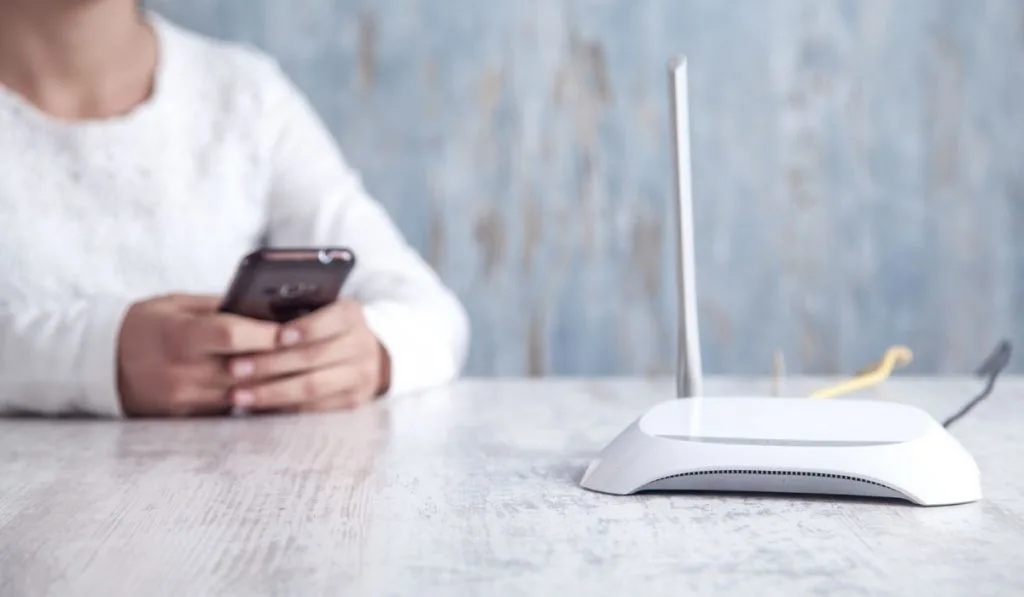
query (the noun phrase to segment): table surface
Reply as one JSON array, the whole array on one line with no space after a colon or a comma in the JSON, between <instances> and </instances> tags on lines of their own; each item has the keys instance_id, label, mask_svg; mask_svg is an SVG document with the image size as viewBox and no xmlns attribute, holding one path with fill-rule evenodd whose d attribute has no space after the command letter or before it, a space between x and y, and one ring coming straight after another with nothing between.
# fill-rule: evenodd
<instances>
[{"instance_id":1,"label":"table surface","mask_svg":"<svg viewBox=\"0 0 1024 597\"><path fill-rule=\"evenodd\" d=\"M1024 480L1020 442L1024 429L1024 378L1004 378L991 397L952 429L982 469L985 498L976 504L928 509L892 502L814 498L668 494L618 497L586 492L576 485L589 460L616 434L651 405L672 396L672 380L468 380L427 394L390 400L353 413L161 422L0 420L0 595L393 595L829 595L1024 595ZM981 389L980 379L896 379L860 395L919 405L941 419ZM710 396L768 393L769 381L711 379L705 385ZM802 396L827 380L795 379L786 382L786 392Z\"/></svg>"}]
</instances>

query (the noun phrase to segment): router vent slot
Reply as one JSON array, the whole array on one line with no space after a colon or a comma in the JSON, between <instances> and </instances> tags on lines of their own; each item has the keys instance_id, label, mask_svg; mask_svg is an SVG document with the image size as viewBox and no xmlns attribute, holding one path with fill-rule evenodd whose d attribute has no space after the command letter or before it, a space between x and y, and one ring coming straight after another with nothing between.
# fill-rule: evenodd
<instances>
[{"instance_id":1,"label":"router vent slot","mask_svg":"<svg viewBox=\"0 0 1024 597\"><path fill-rule=\"evenodd\" d=\"M889 486L869 480L844 475L824 473L792 471L750 470L734 469L729 469L725 470L718 470L696 471L667 476L656 480L661 481L674 478L716 475L754 475L777 476L812 477L842 480L872 485L891 490L894 490Z\"/></svg>"}]
</instances>

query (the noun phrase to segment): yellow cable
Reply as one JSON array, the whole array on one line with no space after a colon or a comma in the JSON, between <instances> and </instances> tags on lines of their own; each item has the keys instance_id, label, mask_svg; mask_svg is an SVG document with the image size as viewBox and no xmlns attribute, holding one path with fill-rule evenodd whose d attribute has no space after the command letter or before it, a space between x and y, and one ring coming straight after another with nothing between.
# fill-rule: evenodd
<instances>
[{"instance_id":1,"label":"yellow cable","mask_svg":"<svg viewBox=\"0 0 1024 597\"><path fill-rule=\"evenodd\" d=\"M882 359L870 366L858 372L855 377L814 392L810 397L815 399L830 398L880 384L890 376L894 369L904 367L912 361L913 355L910 349L904 346L893 346L886 351Z\"/></svg>"}]
</instances>

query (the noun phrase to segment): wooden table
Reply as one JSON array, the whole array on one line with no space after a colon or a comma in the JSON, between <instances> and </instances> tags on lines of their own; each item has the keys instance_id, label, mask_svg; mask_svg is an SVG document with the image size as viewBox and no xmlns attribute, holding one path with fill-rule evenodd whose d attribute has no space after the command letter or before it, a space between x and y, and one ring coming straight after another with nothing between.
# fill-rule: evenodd
<instances>
[{"instance_id":1,"label":"wooden table","mask_svg":"<svg viewBox=\"0 0 1024 597\"><path fill-rule=\"evenodd\" d=\"M962 506L928 509L894 503L783 497L673 495L615 497L586 492L576 486L583 468L602 446L649 405L672 395L672 381L469 381L423 396L402 398L348 414L166 422L0 420L0 596L71 595L137 596L330 595L758 595L983 596L1024 594L1024 379L1003 379L992 397L953 429L983 469L984 501ZM919 405L941 418L981 388L979 379L895 380L870 394ZM718 395L768 392L768 381L709 380L706 391ZM784 389L801 396L825 380L790 380Z\"/></svg>"}]
</instances>

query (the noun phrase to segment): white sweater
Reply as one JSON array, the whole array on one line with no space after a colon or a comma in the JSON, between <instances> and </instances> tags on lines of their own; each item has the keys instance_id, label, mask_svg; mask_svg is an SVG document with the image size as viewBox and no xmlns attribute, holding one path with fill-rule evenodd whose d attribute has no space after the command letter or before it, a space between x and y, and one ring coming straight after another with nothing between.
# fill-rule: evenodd
<instances>
[{"instance_id":1,"label":"white sweater","mask_svg":"<svg viewBox=\"0 0 1024 597\"><path fill-rule=\"evenodd\" d=\"M342 293L364 303L368 323L392 357L391 394L410 392L448 383L460 373L468 346L468 320L461 304L405 240L380 205L369 197L309 104L271 59L248 47L207 39L154 16L160 55L154 95L124 117L71 123L51 118L0 84L0 410L47 414L82 413L114 417L122 415L116 385L116 343L124 311L136 300L172 292L223 294L241 256L258 246L342 245L355 250L358 264Z\"/></svg>"}]
</instances>

